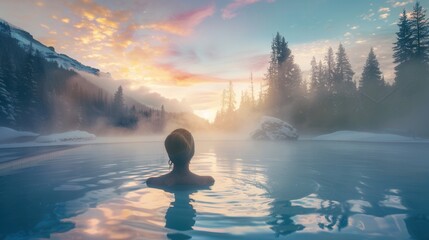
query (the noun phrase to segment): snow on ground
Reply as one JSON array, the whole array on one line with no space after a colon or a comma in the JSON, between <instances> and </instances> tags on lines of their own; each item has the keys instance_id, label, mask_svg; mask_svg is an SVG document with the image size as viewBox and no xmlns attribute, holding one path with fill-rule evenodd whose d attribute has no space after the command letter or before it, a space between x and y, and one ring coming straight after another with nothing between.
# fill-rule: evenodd
<instances>
[{"instance_id":1,"label":"snow on ground","mask_svg":"<svg viewBox=\"0 0 429 240\"><path fill-rule=\"evenodd\" d=\"M13 129L5 127L0 127L0 142L4 142L18 140L18 139L36 137L40 135L32 132L21 131L17 131Z\"/></svg>"},{"instance_id":2,"label":"snow on ground","mask_svg":"<svg viewBox=\"0 0 429 240\"><path fill-rule=\"evenodd\" d=\"M130 137L96 137L95 139L83 141L68 141L46 142L38 142L34 141L14 143L4 143L0 144L0 149L11 148L16 148L37 147L41 147L50 146L48 147L57 146L77 146L81 145L104 144L125 143L129 143L142 142L140 143L149 142L155 142L153 141L161 142L165 140L165 136L140 136L142 137L135 136Z\"/></svg>"},{"instance_id":3,"label":"snow on ground","mask_svg":"<svg viewBox=\"0 0 429 240\"><path fill-rule=\"evenodd\" d=\"M392 134L372 133L367 132L347 131L338 131L332 133L318 136L313 138L312 140L333 141L347 141L370 142L429 142L429 140L418 138L409 137Z\"/></svg>"},{"instance_id":4,"label":"snow on ground","mask_svg":"<svg viewBox=\"0 0 429 240\"><path fill-rule=\"evenodd\" d=\"M82 141L95 140L96 136L87 132L83 131L75 130L77 131L71 131L43 136L38 137L35 141L40 143L59 142L78 141Z\"/></svg>"}]
</instances>

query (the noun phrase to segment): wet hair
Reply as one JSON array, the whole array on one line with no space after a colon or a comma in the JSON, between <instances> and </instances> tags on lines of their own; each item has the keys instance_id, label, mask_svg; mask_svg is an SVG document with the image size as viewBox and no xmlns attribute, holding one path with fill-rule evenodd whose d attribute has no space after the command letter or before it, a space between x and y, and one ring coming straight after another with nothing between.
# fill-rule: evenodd
<instances>
[{"instance_id":1,"label":"wet hair","mask_svg":"<svg viewBox=\"0 0 429 240\"><path fill-rule=\"evenodd\" d=\"M174 164L179 166L188 164L193 156L195 150L194 141L193 137L191 133L185 129L176 129L167 136L164 143L167 152L171 162Z\"/></svg>"}]
</instances>

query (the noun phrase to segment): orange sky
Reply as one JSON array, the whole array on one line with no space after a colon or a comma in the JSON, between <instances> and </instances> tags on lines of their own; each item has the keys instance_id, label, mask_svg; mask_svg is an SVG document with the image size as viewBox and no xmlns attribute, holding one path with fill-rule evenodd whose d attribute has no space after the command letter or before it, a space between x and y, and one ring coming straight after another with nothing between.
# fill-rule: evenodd
<instances>
[{"instance_id":1,"label":"orange sky","mask_svg":"<svg viewBox=\"0 0 429 240\"><path fill-rule=\"evenodd\" d=\"M386 79L393 79L391 49L395 30L395 23L402 8L410 8L413 0L399 1L391 1L376 3L370 0L350 3L334 0L306 3L298 1L251 0L221 0L215 1L201 0L177 1L166 0L150 1L132 0L124 1L102 0L22 0L18 1L0 1L0 17L29 32L37 39L49 46L54 46L57 52L64 53L87 65L98 68L103 72L109 72L118 85L123 84L124 90L134 96L144 96L137 100L157 108L163 103L168 111L190 110L203 117L212 120L219 106L221 93L231 79L234 83L238 99L242 90L249 89L249 76L252 71L257 89L262 80L268 63L272 36L278 31L286 36L297 62L306 76L312 56L322 60L328 46L336 48L341 41L345 45L357 78L370 47L374 47ZM342 11L332 12L332 16L326 15L324 11L331 11L334 6Z\"/></svg>"}]
</instances>

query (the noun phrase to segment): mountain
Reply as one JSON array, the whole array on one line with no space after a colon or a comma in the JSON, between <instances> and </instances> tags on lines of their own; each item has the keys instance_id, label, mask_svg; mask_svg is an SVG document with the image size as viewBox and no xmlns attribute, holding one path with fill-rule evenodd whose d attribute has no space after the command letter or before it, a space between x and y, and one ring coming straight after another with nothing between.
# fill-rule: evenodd
<instances>
[{"instance_id":1,"label":"mountain","mask_svg":"<svg viewBox=\"0 0 429 240\"><path fill-rule=\"evenodd\" d=\"M108 87L105 79L110 77L110 75L90 66L83 65L78 61L63 54L57 53L53 47L47 47L35 39L31 34L0 19L0 126L10 127L16 129L41 132L62 131L77 129L86 129L97 132L102 132L112 127L128 128L133 130L137 128L144 129L144 132L160 132L167 126L173 126L203 129L208 127L208 122L192 113L174 113L164 112L164 108L151 108L122 92L122 88L113 85ZM97 79L101 81L92 80Z\"/></svg>"},{"instance_id":2,"label":"mountain","mask_svg":"<svg viewBox=\"0 0 429 240\"><path fill-rule=\"evenodd\" d=\"M27 50L32 49L38 51L44 59L51 62L55 62L62 68L68 70L75 70L82 71L97 75L100 73L99 69L84 65L76 60L64 54L57 53L53 47L46 46L35 39L30 33L15 26L0 18L0 32L4 33L17 40L19 44L23 49Z\"/></svg>"}]
</instances>

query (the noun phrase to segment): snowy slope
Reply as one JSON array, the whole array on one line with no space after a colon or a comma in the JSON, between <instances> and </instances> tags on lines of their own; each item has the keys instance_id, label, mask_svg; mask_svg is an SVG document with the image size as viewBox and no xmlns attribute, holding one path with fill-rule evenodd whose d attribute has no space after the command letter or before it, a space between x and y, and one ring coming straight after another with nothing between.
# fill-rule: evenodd
<instances>
[{"instance_id":1,"label":"snowy slope","mask_svg":"<svg viewBox=\"0 0 429 240\"><path fill-rule=\"evenodd\" d=\"M346 141L369 142L426 142L429 140L421 139L416 139L411 137L407 137L393 134L371 133L367 132L345 131L338 131L332 133L318 136L312 139L314 140L329 141Z\"/></svg>"},{"instance_id":2,"label":"snowy slope","mask_svg":"<svg viewBox=\"0 0 429 240\"><path fill-rule=\"evenodd\" d=\"M0 143L3 142L14 141L19 139L30 138L39 136L40 135L32 132L21 131L17 131L13 129L5 127L0 127Z\"/></svg>"},{"instance_id":3,"label":"snowy slope","mask_svg":"<svg viewBox=\"0 0 429 240\"><path fill-rule=\"evenodd\" d=\"M99 72L99 70L82 64L76 60L64 54L60 54L55 51L52 47L48 47L44 45L35 39L33 37L31 34L21 29L10 24L6 21L0 18L0 32L10 35L12 38L16 39L21 47L28 51L31 47L34 52L37 51L47 60L52 62L56 62L61 68L68 69L72 69L86 72L97 75Z\"/></svg>"}]
</instances>

